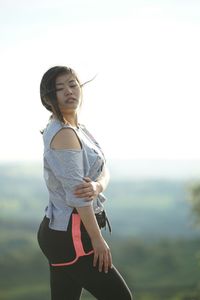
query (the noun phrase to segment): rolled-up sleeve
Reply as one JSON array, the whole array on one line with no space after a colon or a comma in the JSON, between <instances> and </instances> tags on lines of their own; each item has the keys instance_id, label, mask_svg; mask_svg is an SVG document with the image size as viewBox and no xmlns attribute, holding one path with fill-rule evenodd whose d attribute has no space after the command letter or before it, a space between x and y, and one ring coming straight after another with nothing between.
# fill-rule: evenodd
<instances>
[{"instance_id":1,"label":"rolled-up sleeve","mask_svg":"<svg viewBox=\"0 0 200 300\"><path fill-rule=\"evenodd\" d=\"M49 149L47 153L45 153L45 157L49 166L57 180L60 182L65 192L67 205L74 207L81 207L88 206L92 205L92 201L88 201L83 198L79 198L74 195L74 190L77 185L83 182L84 172L83 158L83 154L82 150L73 150L65 149L59 150Z\"/></svg>"}]
</instances>

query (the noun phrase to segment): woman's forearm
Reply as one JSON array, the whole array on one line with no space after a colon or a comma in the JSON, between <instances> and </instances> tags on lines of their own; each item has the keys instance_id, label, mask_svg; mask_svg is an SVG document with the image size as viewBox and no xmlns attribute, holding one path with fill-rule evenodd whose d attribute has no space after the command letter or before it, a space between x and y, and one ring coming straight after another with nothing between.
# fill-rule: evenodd
<instances>
[{"instance_id":1,"label":"woman's forearm","mask_svg":"<svg viewBox=\"0 0 200 300\"><path fill-rule=\"evenodd\" d=\"M110 174L108 169L106 165L104 165L104 167L100 175L97 179L96 182L98 182L100 184L101 188L101 189L103 192L106 188L109 182L110 178Z\"/></svg>"},{"instance_id":2,"label":"woman's forearm","mask_svg":"<svg viewBox=\"0 0 200 300\"><path fill-rule=\"evenodd\" d=\"M76 207L76 211L77 210L84 225L91 239L91 240L100 238L102 237L101 232L100 230L93 211L93 207L91 206L87 206L83 207Z\"/></svg>"},{"instance_id":3,"label":"woman's forearm","mask_svg":"<svg viewBox=\"0 0 200 300\"><path fill-rule=\"evenodd\" d=\"M107 274L108 270L108 269L112 267L112 256L109 247L101 234L96 218L93 211L93 207L91 206L87 206L83 207L78 207L76 208L85 227L90 237L94 252L93 262L93 266L96 267L98 262L98 268L100 273L103 269Z\"/></svg>"}]
</instances>

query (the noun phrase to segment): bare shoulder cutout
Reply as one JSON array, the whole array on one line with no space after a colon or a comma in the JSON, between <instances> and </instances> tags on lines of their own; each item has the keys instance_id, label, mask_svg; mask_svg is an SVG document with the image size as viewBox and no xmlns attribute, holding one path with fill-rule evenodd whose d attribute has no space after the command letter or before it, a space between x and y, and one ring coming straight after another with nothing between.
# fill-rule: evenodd
<instances>
[{"instance_id":1,"label":"bare shoulder cutout","mask_svg":"<svg viewBox=\"0 0 200 300\"><path fill-rule=\"evenodd\" d=\"M62 128L53 138L50 145L51 149L81 149L81 143L75 131L71 128Z\"/></svg>"}]
</instances>

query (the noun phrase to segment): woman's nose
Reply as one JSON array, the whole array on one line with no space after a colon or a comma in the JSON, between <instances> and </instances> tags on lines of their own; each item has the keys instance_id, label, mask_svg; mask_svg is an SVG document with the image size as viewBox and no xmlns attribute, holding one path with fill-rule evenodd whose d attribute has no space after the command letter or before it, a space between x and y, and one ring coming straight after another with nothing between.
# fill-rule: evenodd
<instances>
[{"instance_id":1,"label":"woman's nose","mask_svg":"<svg viewBox=\"0 0 200 300\"><path fill-rule=\"evenodd\" d=\"M72 89L70 87L66 87L65 89L65 93L66 97L67 95L71 95L72 93Z\"/></svg>"}]
</instances>

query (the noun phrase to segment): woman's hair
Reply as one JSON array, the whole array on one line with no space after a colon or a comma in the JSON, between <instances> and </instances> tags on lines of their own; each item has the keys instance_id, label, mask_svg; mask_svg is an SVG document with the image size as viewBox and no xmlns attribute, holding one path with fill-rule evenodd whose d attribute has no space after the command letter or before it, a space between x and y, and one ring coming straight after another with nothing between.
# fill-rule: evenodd
<instances>
[{"instance_id":1,"label":"woman's hair","mask_svg":"<svg viewBox=\"0 0 200 300\"><path fill-rule=\"evenodd\" d=\"M82 85L81 85L78 77L74 70L68 67L64 66L57 66L50 68L43 76L40 85L40 95L42 103L45 107L45 108L51 112L55 113L57 117L60 121L64 123L64 120L61 112L58 105L56 94L56 85L55 83L58 76L66 74L70 74L73 75L80 85L80 86L84 86Z\"/></svg>"}]
</instances>

